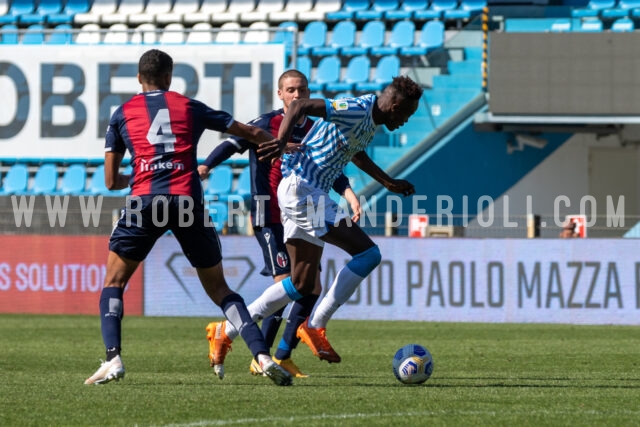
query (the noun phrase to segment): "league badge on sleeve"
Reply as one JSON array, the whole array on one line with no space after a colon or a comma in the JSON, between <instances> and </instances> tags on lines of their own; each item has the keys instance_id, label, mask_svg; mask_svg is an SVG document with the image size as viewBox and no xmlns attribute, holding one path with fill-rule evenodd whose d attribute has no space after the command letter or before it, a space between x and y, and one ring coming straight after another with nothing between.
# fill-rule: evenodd
<instances>
[{"instance_id":1,"label":"league badge on sleeve","mask_svg":"<svg viewBox=\"0 0 640 427\"><path fill-rule=\"evenodd\" d=\"M334 100L332 103L334 110L339 111L343 111L348 109L348 102L343 100Z\"/></svg>"}]
</instances>

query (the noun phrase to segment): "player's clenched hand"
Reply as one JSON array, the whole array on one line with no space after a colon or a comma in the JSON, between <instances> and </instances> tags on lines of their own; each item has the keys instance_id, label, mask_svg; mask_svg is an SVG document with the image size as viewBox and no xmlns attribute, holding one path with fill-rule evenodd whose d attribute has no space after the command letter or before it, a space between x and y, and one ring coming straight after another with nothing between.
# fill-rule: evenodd
<instances>
[{"instance_id":1,"label":"player's clenched hand","mask_svg":"<svg viewBox=\"0 0 640 427\"><path fill-rule=\"evenodd\" d=\"M260 144L257 150L258 155L260 161L266 161L275 159L279 157L284 153L292 153L300 149L300 144L294 143L286 143L278 139L274 139L274 140Z\"/></svg>"},{"instance_id":2,"label":"player's clenched hand","mask_svg":"<svg viewBox=\"0 0 640 427\"><path fill-rule=\"evenodd\" d=\"M210 168L204 165L200 165L197 169L201 180L205 180L209 176Z\"/></svg>"},{"instance_id":3,"label":"player's clenched hand","mask_svg":"<svg viewBox=\"0 0 640 427\"><path fill-rule=\"evenodd\" d=\"M398 179L392 181L385 187L390 191L397 193L403 194L405 196L411 195L415 193L415 189L413 185L409 182L405 180L396 180Z\"/></svg>"}]
</instances>

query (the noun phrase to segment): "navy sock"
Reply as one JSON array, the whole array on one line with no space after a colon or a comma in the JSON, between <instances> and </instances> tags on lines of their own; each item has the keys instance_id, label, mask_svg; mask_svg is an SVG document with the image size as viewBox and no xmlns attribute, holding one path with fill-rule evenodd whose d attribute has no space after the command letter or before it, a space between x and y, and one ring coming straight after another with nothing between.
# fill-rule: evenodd
<instances>
[{"instance_id":1,"label":"navy sock","mask_svg":"<svg viewBox=\"0 0 640 427\"><path fill-rule=\"evenodd\" d=\"M262 332L267 346L270 348L272 347L274 342L280 326L282 322L282 316L286 307L282 307L281 309L269 316L263 319L262 324Z\"/></svg>"},{"instance_id":2,"label":"navy sock","mask_svg":"<svg viewBox=\"0 0 640 427\"><path fill-rule=\"evenodd\" d=\"M258 354L269 354L269 350L265 343L263 336L258 326L253 320L250 315L243 299L240 295L235 293L225 297L220 306L227 319L239 332L255 359Z\"/></svg>"},{"instance_id":3,"label":"navy sock","mask_svg":"<svg viewBox=\"0 0 640 427\"><path fill-rule=\"evenodd\" d=\"M101 323L101 330L104 344L107 350L107 361L112 359L120 353L121 343L121 322L123 315L123 289L116 287L107 287L102 290L99 303Z\"/></svg>"},{"instance_id":4,"label":"navy sock","mask_svg":"<svg viewBox=\"0 0 640 427\"><path fill-rule=\"evenodd\" d=\"M309 294L294 302L288 316L284 332L275 354L275 358L282 360L290 358L293 350L297 347L299 340L296 335L298 327L300 326L311 313L319 297L318 295Z\"/></svg>"}]
</instances>

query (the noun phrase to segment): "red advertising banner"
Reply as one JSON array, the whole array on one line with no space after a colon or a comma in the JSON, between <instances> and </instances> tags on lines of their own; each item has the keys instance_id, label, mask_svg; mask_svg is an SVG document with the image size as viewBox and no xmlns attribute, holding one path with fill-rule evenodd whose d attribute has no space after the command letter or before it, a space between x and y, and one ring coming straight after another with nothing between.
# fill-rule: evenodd
<instances>
[{"instance_id":1,"label":"red advertising banner","mask_svg":"<svg viewBox=\"0 0 640 427\"><path fill-rule=\"evenodd\" d=\"M32 235L10 236L2 235L0 239L0 313L63 314L99 314L99 298L106 272L106 263L108 251L108 236L54 236ZM143 315L143 290L142 267L131 278L125 294L125 310L128 315Z\"/></svg>"}]
</instances>

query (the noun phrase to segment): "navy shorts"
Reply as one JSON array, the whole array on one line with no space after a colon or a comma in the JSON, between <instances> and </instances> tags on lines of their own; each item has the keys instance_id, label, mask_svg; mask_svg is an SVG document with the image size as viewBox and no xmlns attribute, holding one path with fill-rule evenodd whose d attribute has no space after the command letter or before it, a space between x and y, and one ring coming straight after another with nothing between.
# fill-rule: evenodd
<instances>
[{"instance_id":1,"label":"navy shorts","mask_svg":"<svg viewBox=\"0 0 640 427\"><path fill-rule=\"evenodd\" d=\"M121 212L121 216L112 232L109 243L109 249L122 257L136 261L143 261L151 250L157 239L169 230L174 234L191 265L197 268L206 268L216 266L222 259L221 248L218 236L205 210L201 200L197 200L187 196L167 195L148 195L146 196L128 196L126 206Z\"/></svg>"},{"instance_id":2,"label":"navy shorts","mask_svg":"<svg viewBox=\"0 0 640 427\"><path fill-rule=\"evenodd\" d=\"M254 229L255 235L262 249L265 265L263 269L260 273L261 275L274 277L280 275L291 273L291 269L290 260L283 237L283 226L279 223L271 223L263 227L257 227Z\"/></svg>"}]
</instances>

